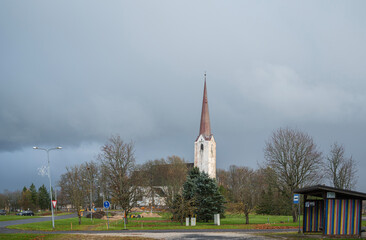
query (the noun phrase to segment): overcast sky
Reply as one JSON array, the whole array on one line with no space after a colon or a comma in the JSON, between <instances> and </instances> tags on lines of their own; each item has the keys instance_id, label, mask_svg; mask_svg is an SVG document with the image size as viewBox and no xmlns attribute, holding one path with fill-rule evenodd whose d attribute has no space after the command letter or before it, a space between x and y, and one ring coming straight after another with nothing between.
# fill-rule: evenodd
<instances>
[{"instance_id":1,"label":"overcast sky","mask_svg":"<svg viewBox=\"0 0 366 240\"><path fill-rule=\"evenodd\" d=\"M38 187L42 184L48 185L48 178L38 174L38 169L47 164L45 151L32 150L32 146L47 147L63 146L63 150L50 152L53 183L57 182L59 175L65 172L65 167L95 159L102 145L113 134L119 134L125 141L135 141L137 163L176 154L193 163L194 142L198 134L203 88L203 75L206 70L211 126L217 145L217 167L225 169L234 164L256 168L264 161L263 147L273 131L282 127L289 127L308 133L326 156L331 144L337 142L344 145L347 156L352 156L358 163L358 191L366 192L366 149L365 144L366 124L366 1L137 1L25 1L1 0L0 8L0 191L20 189L33 183Z\"/></svg>"}]
</instances>

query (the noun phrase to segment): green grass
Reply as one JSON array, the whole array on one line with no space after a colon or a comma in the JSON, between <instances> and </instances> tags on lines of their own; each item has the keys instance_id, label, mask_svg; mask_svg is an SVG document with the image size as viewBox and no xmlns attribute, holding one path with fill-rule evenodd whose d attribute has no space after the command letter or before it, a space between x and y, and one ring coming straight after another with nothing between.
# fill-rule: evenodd
<instances>
[{"instance_id":1,"label":"green grass","mask_svg":"<svg viewBox=\"0 0 366 240\"><path fill-rule=\"evenodd\" d=\"M214 228L219 229L246 229L257 228L256 224L264 224L268 222L268 218L272 226L292 226L296 227L298 223L287 222L289 218L288 216L274 216L252 215L250 217L250 225L246 225L244 216L238 215L229 215L225 218L221 219L221 226L215 226L213 222L203 223L199 223L198 221L196 227L188 227L194 229L210 229ZM170 221L170 214L163 214L163 217L159 218L129 218L128 221L127 228L132 230L143 229L147 230L162 229L187 229L184 222L183 226L178 222L174 222ZM55 230L61 231L66 230L77 230L107 230L107 220L93 219L93 223L89 218L82 217L82 225L78 225L78 218L74 218L58 220L55 221ZM52 226L50 221L46 222L34 223L10 226L7 228L29 230L35 230L52 231ZM120 230L124 228L123 220L119 220L117 221L110 221L109 230Z\"/></svg>"},{"instance_id":2,"label":"green grass","mask_svg":"<svg viewBox=\"0 0 366 240\"><path fill-rule=\"evenodd\" d=\"M13 215L9 215L3 216L5 215L0 215L0 221L8 221L17 220L24 219L35 218L39 218L36 216L21 216Z\"/></svg>"},{"instance_id":3,"label":"green grass","mask_svg":"<svg viewBox=\"0 0 366 240\"><path fill-rule=\"evenodd\" d=\"M174 222L170 221L170 214L162 214L162 218L134 218L128 219L127 229L134 230L146 230L169 229L249 229L258 229L270 227L298 228L298 222L293 223L291 216L281 216L259 215L250 215L249 219L250 223L249 225L245 224L245 217L242 215L227 215L227 217L221 219L221 226L216 226L213 222L203 223L197 222L195 227L185 227L185 221L183 226L178 222ZM93 219L93 223L89 218L82 217L82 225L78 225L78 218L74 218L58 220L55 221L55 230L59 231L76 230L107 230L107 220ZM9 226L8 228L27 230L33 230L52 231L52 226L51 221L44 222ZM123 220L114 221L110 220L109 230L120 230L124 228ZM366 226L366 221L363 221L363 226ZM301 228L302 226L302 220L301 222Z\"/></svg>"},{"instance_id":4,"label":"green grass","mask_svg":"<svg viewBox=\"0 0 366 240\"><path fill-rule=\"evenodd\" d=\"M60 235L52 234L0 234L0 239L3 240L14 240L12 239L20 240L41 239L55 239Z\"/></svg>"},{"instance_id":5,"label":"green grass","mask_svg":"<svg viewBox=\"0 0 366 240\"><path fill-rule=\"evenodd\" d=\"M106 221L98 219L93 219L93 221L92 221L88 218L82 218L82 222L80 226L78 223L78 218L76 217L74 218L65 219L59 220L55 220L55 230L59 231L78 230L94 230L94 228L100 224L102 224ZM8 228L14 229L31 230L52 231L52 222L50 221L47 221L43 222L25 224L8 226Z\"/></svg>"}]
</instances>

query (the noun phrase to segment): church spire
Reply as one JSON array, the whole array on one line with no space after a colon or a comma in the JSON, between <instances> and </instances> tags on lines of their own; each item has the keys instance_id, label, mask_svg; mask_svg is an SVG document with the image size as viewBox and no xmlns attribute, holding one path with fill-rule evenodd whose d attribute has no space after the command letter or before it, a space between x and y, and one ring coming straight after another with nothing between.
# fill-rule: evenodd
<instances>
[{"instance_id":1,"label":"church spire","mask_svg":"<svg viewBox=\"0 0 366 240\"><path fill-rule=\"evenodd\" d=\"M204 75L205 80L204 85L203 99L201 116L200 131L199 135L203 135L206 139L211 137L211 131L209 114L208 103L207 95L206 80L206 72Z\"/></svg>"}]
</instances>

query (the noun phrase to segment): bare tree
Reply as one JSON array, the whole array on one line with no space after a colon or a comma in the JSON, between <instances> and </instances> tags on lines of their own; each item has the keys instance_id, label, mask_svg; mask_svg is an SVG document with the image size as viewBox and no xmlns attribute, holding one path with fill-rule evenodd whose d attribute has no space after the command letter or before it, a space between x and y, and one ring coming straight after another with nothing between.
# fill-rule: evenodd
<instances>
[{"instance_id":1,"label":"bare tree","mask_svg":"<svg viewBox=\"0 0 366 240\"><path fill-rule=\"evenodd\" d=\"M165 203L170 209L173 205L173 201L175 201L175 196L181 192L184 181L185 182L188 170L187 165L184 160L177 156L173 155L174 156L168 156L166 160L164 158L151 161L147 162L140 167L141 178L143 179L142 185L148 189L147 193L151 198L151 204L155 205L154 197L156 192L162 192L165 199Z\"/></svg>"},{"instance_id":2,"label":"bare tree","mask_svg":"<svg viewBox=\"0 0 366 240\"><path fill-rule=\"evenodd\" d=\"M279 129L273 133L269 141L267 141L264 151L267 166L271 167L275 172L277 176L280 188L290 201L293 195L293 191L298 188L320 182L321 177L319 173L322 165L322 153L318 149L312 138L307 134L297 130L287 128L285 129ZM297 212L294 204L292 208L293 221L296 222L297 216Z\"/></svg>"},{"instance_id":3,"label":"bare tree","mask_svg":"<svg viewBox=\"0 0 366 240\"><path fill-rule=\"evenodd\" d=\"M126 217L134 206L135 206L139 196L138 186L140 185L138 181L138 174L134 175L135 168L134 145L132 142L126 143L118 136L112 136L105 145L101 147L101 152L98 157L102 164L110 193L113 198L122 208L125 212Z\"/></svg>"},{"instance_id":4,"label":"bare tree","mask_svg":"<svg viewBox=\"0 0 366 240\"><path fill-rule=\"evenodd\" d=\"M194 216L194 212L195 213L197 208L194 204L196 199L194 198L189 199L185 199L183 195L181 194L177 194L174 198L173 204L171 209L172 211L173 216L173 220L179 221L182 226L183 224L185 219L190 216Z\"/></svg>"},{"instance_id":5,"label":"bare tree","mask_svg":"<svg viewBox=\"0 0 366 240\"><path fill-rule=\"evenodd\" d=\"M174 155L167 157L166 163L170 166L169 167L165 173L164 180L163 182L165 187L164 190L166 197L166 203L169 208L171 208L173 204L173 202L176 196L181 193L183 185L186 180L188 172L188 169L187 164L184 159Z\"/></svg>"},{"instance_id":6,"label":"bare tree","mask_svg":"<svg viewBox=\"0 0 366 240\"><path fill-rule=\"evenodd\" d=\"M92 161L91 162L87 162L83 163L80 167L82 180L84 181L83 185L86 190L88 203L86 205L92 208L95 206L95 200L97 199L99 191L98 185L100 178L100 168L96 162Z\"/></svg>"},{"instance_id":7,"label":"bare tree","mask_svg":"<svg viewBox=\"0 0 366 240\"><path fill-rule=\"evenodd\" d=\"M21 192L19 190L11 192L9 190L5 190L4 192L7 197L9 212L10 213L11 211L15 211L20 208L21 198Z\"/></svg>"},{"instance_id":8,"label":"bare tree","mask_svg":"<svg viewBox=\"0 0 366 240\"><path fill-rule=\"evenodd\" d=\"M331 147L330 153L327 157L324 166L324 170L326 174L327 179L332 183L334 187L344 189L350 190L354 188L357 182L357 178L356 176L357 170L357 166L351 155L349 158L345 157L345 151L343 146L336 143L334 143Z\"/></svg>"},{"instance_id":9,"label":"bare tree","mask_svg":"<svg viewBox=\"0 0 366 240\"><path fill-rule=\"evenodd\" d=\"M102 196L102 202L103 202L107 200L111 201L110 192L108 188L107 173L108 171L105 166L101 165L100 168L99 188L99 190Z\"/></svg>"},{"instance_id":10,"label":"bare tree","mask_svg":"<svg viewBox=\"0 0 366 240\"><path fill-rule=\"evenodd\" d=\"M4 209L7 208L8 204L7 203L7 196L5 194L1 194L0 192L0 209Z\"/></svg>"},{"instance_id":11,"label":"bare tree","mask_svg":"<svg viewBox=\"0 0 366 240\"><path fill-rule=\"evenodd\" d=\"M259 195L261 192L261 179L258 173L252 169L245 167L240 167L234 165L230 166L228 179L229 183L228 185L232 196L232 200L234 205L234 210L245 215L246 220L246 224L249 224L249 215L254 209L258 202Z\"/></svg>"},{"instance_id":12,"label":"bare tree","mask_svg":"<svg viewBox=\"0 0 366 240\"><path fill-rule=\"evenodd\" d=\"M141 179L141 187L145 188L144 191L145 194L150 196L150 210L152 213L152 209L155 205L155 188L162 184L158 181L163 173L161 173L159 167L161 164L159 160L151 160L140 166L138 173L137 173Z\"/></svg>"},{"instance_id":13,"label":"bare tree","mask_svg":"<svg viewBox=\"0 0 366 240\"><path fill-rule=\"evenodd\" d=\"M82 177L84 168L83 168L79 166L76 166L72 167L67 167L66 170L67 172L61 175L59 183L60 188L61 186L61 191L64 196L65 197L70 201L78 215L79 221L79 226L81 223L81 212L82 206L85 202L86 192L85 186L85 182Z\"/></svg>"}]
</instances>

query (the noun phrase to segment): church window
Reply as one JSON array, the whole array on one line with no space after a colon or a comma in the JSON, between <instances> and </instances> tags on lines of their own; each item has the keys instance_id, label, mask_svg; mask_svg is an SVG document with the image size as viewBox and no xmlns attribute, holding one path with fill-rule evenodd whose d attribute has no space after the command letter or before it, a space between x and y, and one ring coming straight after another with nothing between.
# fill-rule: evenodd
<instances>
[{"instance_id":1,"label":"church window","mask_svg":"<svg viewBox=\"0 0 366 240\"><path fill-rule=\"evenodd\" d=\"M204 147L202 143L201 146L201 150L204 150Z\"/></svg>"}]
</instances>

